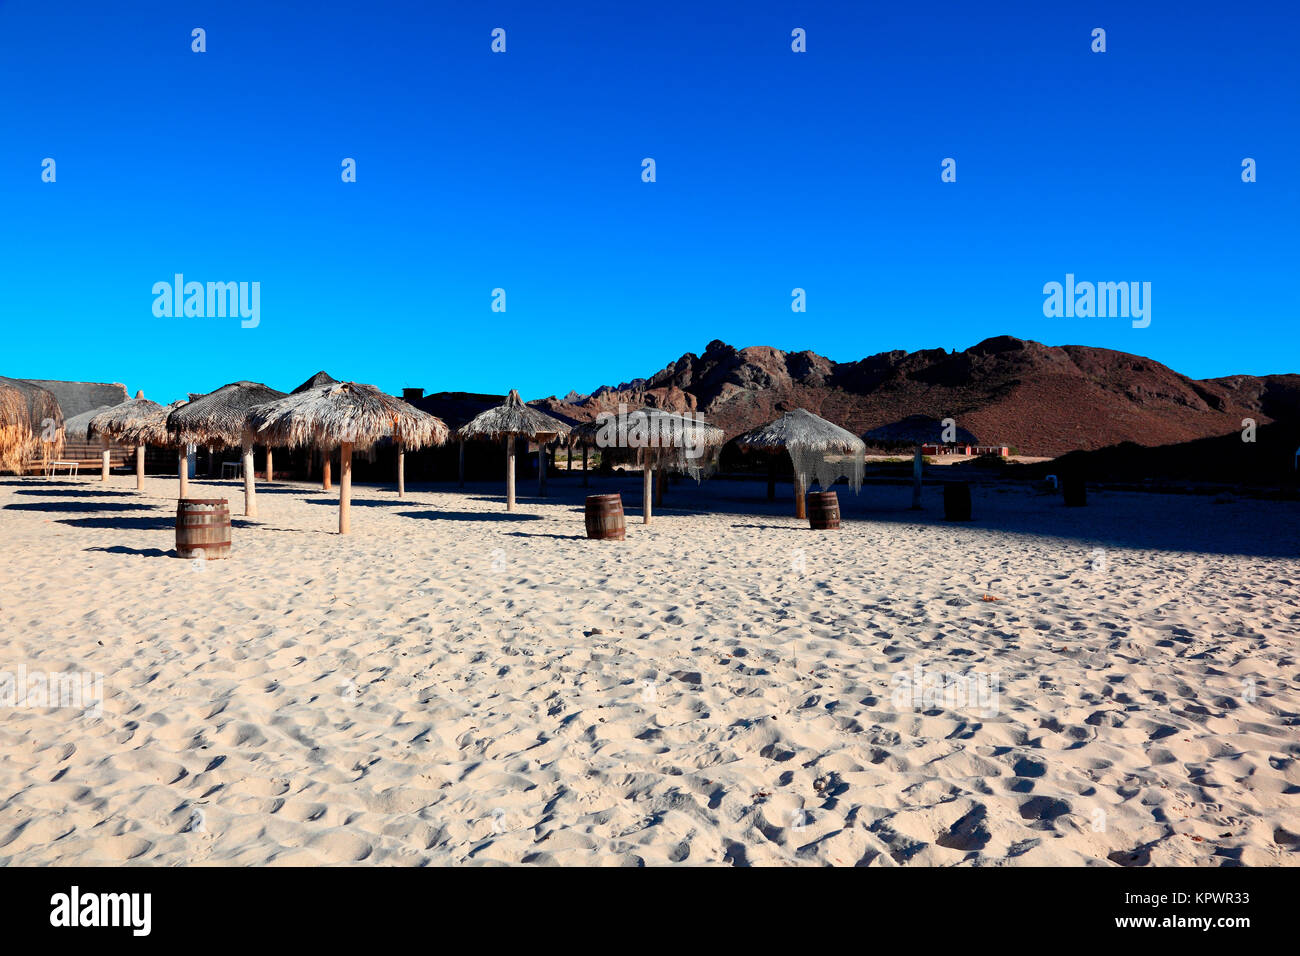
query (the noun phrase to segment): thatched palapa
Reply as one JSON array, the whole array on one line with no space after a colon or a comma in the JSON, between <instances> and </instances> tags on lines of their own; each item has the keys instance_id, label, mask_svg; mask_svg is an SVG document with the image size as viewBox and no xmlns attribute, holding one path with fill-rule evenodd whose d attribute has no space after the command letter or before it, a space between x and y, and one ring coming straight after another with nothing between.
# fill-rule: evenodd
<instances>
[{"instance_id":1,"label":"thatched palapa","mask_svg":"<svg viewBox=\"0 0 1300 956\"><path fill-rule=\"evenodd\" d=\"M11 460L12 471L21 472L36 458L46 462L62 453L64 444L64 418L60 405L52 392L29 381L0 376L0 388L4 388L9 397L0 407L0 411L4 416L0 421L5 433L0 440L0 446L12 446L7 455ZM19 412L14 397L20 398L25 414Z\"/></svg>"},{"instance_id":2,"label":"thatched palapa","mask_svg":"<svg viewBox=\"0 0 1300 956\"><path fill-rule=\"evenodd\" d=\"M334 384L338 381L326 372L322 370L316 373L289 393L295 395L329 384ZM327 449L318 449L322 458L322 489L328 492L331 488L331 451Z\"/></svg>"},{"instance_id":3,"label":"thatched palapa","mask_svg":"<svg viewBox=\"0 0 1300 956\"><path fill-rule=\"evenodd\" d=\"M539 493L544 494L546 469L544 445L553 439L567 437L571 428L566 424L539 410L526 405L521 399L517 390L512 389L502 404L481 413L459 429L457 435L461 441L475 439L498 440L505 438L507 451L507 511L515 511L515 438L524 437L537 442L539 447Z\"/></svg>"},{"instance_id":4,"label":"thatched palapa","mask_svg":"<svg viewBox=\"0 0 1300 956\"><path fill-rule=\"evenodd\" d=\"M441 420L379 390L375 386L350 382L323 385L258 406L248 414L248 440L279 446L313 446L325 449L340 448L340 534L350 532L351 459L354 446L368 447L389 438L398 443L399 495L404 495L404 455L407 448L415 449L444 443L449 438L449 429Z\"/></svg>"},{"instance_id":5,"label":"thatched palapa","mask_svg":"<svg viewBox=\"0 0 1300 956\"><path fill-rule=\"evenodd\" d=\"M86 411L65 420L64 430L67 440L72 441L84 442L90 440L88 428L91 420L101 413L107 411L114 406L103 405Z\"/></svg>"},{"instance_id":6,"label":"thatched palapa","mask_svg":"<svg viewBox=\"0 0 1300 956\"><path fill-rule=\"evenodd\" d=\"M32 437L31 419L25 395L17 388L0 381L0 469L21 473Z\"/></svg>"},{"instance_id":7,"label":"thatched palapa","mask_svg":"<svg viewBox=\"0 0 1300 956\"><path fill-rule=\"evenodd\" d=\"M387 438L402 443L409 449L444 444L449 437L449 429L441 420L381 391L373 385L350 382L323 385L260 405L248 415L248 430L254 441L282 447L313 446L332 449L346 443L358 447L367 447Z\"/></svg>"},{"instance_id":8,"label":"thatched palapa","mask_svg":"<svg viewBox=\"0 0 1300 956\"><path fill-rule=\"evenodd\" d=\"M549 415L524 403L517 390L512 389L503 403L478 415L459 430L458 436L467 439L485 439L494 440L509 436L521 436L536 440L542 440L568 436L570 430L568 425Z\"/></svg>"},{"instance_id":9,"label":"thatched palapa","mask_svg":"<svg viewBox=\"0 0 1300 956\"><path fill-rule=\"evenodd\" d=\"M284 393L260 383L240 381L225 385L210 393L194 398L187 404L174 410L167 419L167 428L174 442L179 445L191 444L224 447L240 447L242 451L245 498L245 516L257 517L257 507L252 444L246 437L246 422L249 410L257 405L285 397ZM268 476L273 472L268 459Z\"/></svg>"},{"instance_id":10,"label":"thatched palapa","mask_svg":"<svg viewBox=\"0 0 1300 956\"><path fill-rule=\"evenodd\" d=\"M169 409L143 397L143 391L138 391L136 398L122 403L92 417L87 428L88 438L101 437L104 442L104 462L102 480L108 480L108 442L113 441L126 445L134 445L136 453L136 476L137 490L143 490L145 459L145 446L149 441L141 435L158 435L160 426L165 439L165 420Z\"/></svg>"},{"instance_id":11,"label":"thatched palapa","mask_svg":"<svg viewBox=\"0 0 1300 956\"><path fill-rule=\"evenodd\" d=\"M90 428L91 422L101 414L117 406L111 405L104 405L83 412L65 421L65 435L69 441L90 443L91 439ZM102 439L101 460L101 481L107 482L109 478L111 465L110 456L110 439L104 435Z\"/></svg>"},{"instance_id":12,"label":"thatched palapa","mask_svg":"<svg viewBox=\"0 0 1300 956\"><path fill-rule=\"evenodd\" d=\"M585 447L599 448L606 453L615 450L623 450L643 470L643 523L650 523L654 503L662 503L667 471L691 474L697 481L715 467L717 453L725 441L724 430L707 423L701 416L645 408L628 411L621 406L618 414L604 413L591 422L577 426L571 434L572 441Z\"/></svg>"},{"instance_id":13,"label":"thatched palapa","mask_svg":"<svg viewBox=\"0 0 1300 956\"><path fill-rule=\"evenodd\" d=\"M861 486L864 467L865 443L851 432L804 409L794 409L780 417L737 438L735 444L743 450L773 454L785 450L793 461L795 480L796 517L805 518L804 493L814 479L826 491L840 477L848 478L855 490ZM769 497L773 486L769 478Z\"/></svg>"},{"instance_id":14,"label":"thatched palapa","mask_svg":"<svg viewBox=\"0 0 1300 956\"><path fill-rule=\"evenodd\" d=\"M247 413L253 407L286 396L282 392L260 383L240 381L225 385L212 392L196 398L172 413L168 418L167 427L175 443L223 447L243 447Z\"/></svg>"},{"instance_id":15,"label":"thatched palapa","mask_svg":"<svg viewBox=\"0 0 1300 956\"><path fill-rule=\"evenodd\" d=\"M171 412L187 404L187 400L179 400L166 406L159 406L155 409L141 414L122 428L117 438L120 443L135 444L139 448L149 445L177 448L178 458L179 498L186 498L188 494L188 444L177 442L166 426Z\"/></svg>"},{"instance_id":16,"label":"thatched palapa","mask_svg":"<svg viewBox=\"0 0 1300 956\"><path fill-rule=\"evenodd\" d=\"M87 438L105 437L123 444L134 446L148 443L148 439L142 440L138 437L142 432L157 438L160 429L162 433L162 443L166 443L165 423L168 411L166 407L143 397L143 392L138 392L137 397L110 408L93 417L89 423Z\"/></svg>"}]
</instances>

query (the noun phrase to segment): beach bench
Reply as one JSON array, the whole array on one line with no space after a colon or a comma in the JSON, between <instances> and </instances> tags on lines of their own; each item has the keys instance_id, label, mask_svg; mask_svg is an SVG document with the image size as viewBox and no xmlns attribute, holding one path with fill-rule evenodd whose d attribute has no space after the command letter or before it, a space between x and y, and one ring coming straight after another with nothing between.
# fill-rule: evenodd
<instances>
[{"instance_id":1,"label":"beach bench","mask_svg":"<svg viewBox=\"0 0 1300 956\"><path fill-rule=\"evenodd\" d=\"M58 468L66 468L68 475L77 477L80 463L81 462L68 460L53 460L46 463L44 469L45 476L49 477L57 473Z\"/></svg>"}]
</instances>

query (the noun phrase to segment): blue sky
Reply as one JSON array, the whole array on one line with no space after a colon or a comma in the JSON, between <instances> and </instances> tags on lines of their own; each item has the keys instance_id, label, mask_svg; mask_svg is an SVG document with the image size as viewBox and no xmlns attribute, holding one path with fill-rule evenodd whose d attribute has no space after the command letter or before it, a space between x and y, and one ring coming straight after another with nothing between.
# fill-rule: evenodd
<instances>
[{"instance_id":1,"label":"blue sky","mask_svg":"<svg viewBox=\"0 0 1300 956\"><path fill-rule=\"evenodd\" d=\"M1293 3L670 3L289 4L276 2L64 4L0 1L0 316L7 332L0 375L120 381L162 401L245 377L289 389L318 369L385 388L559 394L646 375L713 340L816 351L843 362L890 349L963 348L997 333L1146 354L1194 377L1299 370L1300 56L1300 14ZM1152 325L1141 330L1121 318L1044 318L1042 286L1070 272L1082 280L1151 282ZM237 319L154 317L152 287L180 272L189 280L261 282L260 325L244 330ZM807 313L790 312L792 288L807 290ZM957 159L957 183L939 181L944 157ZM1107 29L1107 52L1090 52L1092 28ZM1242 158L1258 161L1258 182L1241 182ZM356 158L357 183L341 182L342 158ZM207 53L191 52L192 28L207 30ZM790 51L793 28L806 29L808 53ZM507 53L489 51L494 27L506 29ZM657 182L641 182L642 158L656 159ZM41 182L43 158L56 159L57 182ZM506 313L491 312L492 289L506 289Z\"/></svg>"}]
</instances>

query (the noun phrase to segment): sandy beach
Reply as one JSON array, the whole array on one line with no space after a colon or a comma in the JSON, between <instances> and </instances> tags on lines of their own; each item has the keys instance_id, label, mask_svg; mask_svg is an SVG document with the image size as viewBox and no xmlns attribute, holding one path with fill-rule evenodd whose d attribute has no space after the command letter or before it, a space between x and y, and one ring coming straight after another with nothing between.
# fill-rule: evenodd
<instances>
[{"instance_id":1,"label":"sandy beach","mask_svg":"<svg viewBox=\"0 0 1300 956\"><path fill-rule=\"evenodd\" d=\"M352 535L337 536L337 495L306 484L259 485L259 520L245 521L237 482L192 482L190 497L229 497L235 526L231 559L198 563L173 558L176 479L82 479L0 478L0 671L102 675L102 701L61 708L18 703L0 711L0 864L178 865L522 863L600 865L1294 865L1300 861L1300 507L1296 503L1093 492L1082 510L1016 485L977 487L972 524L945 524L939 487L926 487L924 511L911 513L905 484L838 489L846 522L838 532L813 532L792 517L786 494L768 504L761 483L675 483L650 527L639 524L639 478L594 480L589 493L622 490L629 521L626 542L586 541L577 478L555 479L544 502L522 481L519 513L504 513L500 485L412 485L402 501L391 487L354 487Z\"/></svg>"}]
</instances>

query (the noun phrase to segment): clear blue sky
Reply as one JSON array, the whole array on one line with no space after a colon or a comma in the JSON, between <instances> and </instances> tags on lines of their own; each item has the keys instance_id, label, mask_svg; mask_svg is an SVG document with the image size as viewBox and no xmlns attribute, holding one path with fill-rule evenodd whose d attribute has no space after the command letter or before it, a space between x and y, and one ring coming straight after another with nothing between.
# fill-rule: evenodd
<instances>
[{"instance_id":1,"label":"clear blue sky","mask_svg":"<svg viewBox=\"0 0 1300 956\"><path fill-rule=\"evenodd\" d=\"M6 325L0 375L120 381L161 401L245 377L288 389L318 369L389 389L520 391L531 398L643 376L712 340L814 350L844 362L886 349L963 348L996 333L1146 354L1194 377L1299 370L1300 11L1295 3L675 3L178 3L0 2L0 317ZM1070 272L1082 280L1152 282L1152 326L1134 330L1126 319L1044 318L1042 285ZM260 327L246 330L234 319L155 318L151 287L180 271L188 280L261 282ZM507 53L489 52L492 28L507 29ZM1258 160L1258 183L1241 183L1242 158ZM792 288L807 289L808 313L790 312ZM957 183L940 183L942 158L957 159ZM191 53L191 28L207 29L207 53ZM342 158L357 159L358 183L340 181ZM1090 52L1092 28L1107 29L1107 53ZM806 28L808 53L790 51L792 28ZM658 182L641 182L642 158L656 159ZM493 288L506 289L507 313L490 311ZM57 182L40 182L43 158L56 159Z\"/></svg>"}]
</instances>

